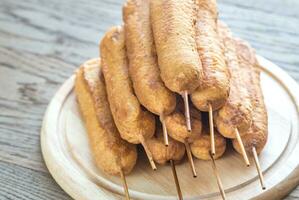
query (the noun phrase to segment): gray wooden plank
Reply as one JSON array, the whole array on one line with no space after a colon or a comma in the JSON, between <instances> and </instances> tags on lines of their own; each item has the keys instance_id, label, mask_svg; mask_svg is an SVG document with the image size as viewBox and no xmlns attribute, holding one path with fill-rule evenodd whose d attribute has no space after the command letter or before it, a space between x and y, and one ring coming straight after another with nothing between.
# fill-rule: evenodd
<instances>
[{"instance_id":1,"label":"gray wooden plank","mask_svg":"<svg viewBox=\"0 0 299 200\"><path fill-rule=\"evenodd\" d=\"M15 199L22 200L28 199L45 200L66 200L71 199L55 182L51 176L47 173L42 172L18 166L4 162L0 161L0 199L3 200Z\"/></svg>"}]
</instances>

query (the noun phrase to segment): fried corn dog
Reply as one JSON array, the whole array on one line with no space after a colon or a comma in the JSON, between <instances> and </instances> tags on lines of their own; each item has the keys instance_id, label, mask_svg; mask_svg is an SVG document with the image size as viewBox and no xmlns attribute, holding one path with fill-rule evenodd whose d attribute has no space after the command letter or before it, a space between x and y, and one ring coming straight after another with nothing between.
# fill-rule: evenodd
<instances>
[{"instance_id":1,"label":"fried corn dog","mask_svg":"<svg viewBox=\"0 0 299 200\"><path fill-rule=\"evenodd\" d=\"M223 23L219 23L218 30L223 40L225 47L225 55L226 59L231 75L230 94L228 99L225 105L220 109L216 112L214 116L216 125L218 130L224 137L231 138L235 138L235 130L237 129L241 136L248 130L251 124L252 120L252 103L250 99L250 94L247 83L249 78L246 73L247 71L246 67L240 63L238 59L236 47L230 31L228 27Z\"/></svg>"},{"instance_id":2,"label":"fried corn dog","mask_svg":"<svg viewBox=\"0 0 299 200\"><path fill-rule=\"evenodd\" d=\"M165 117L165 121L166 127L168 130L170 136L174 139L178 141L183 143L188 142L186 143L191 143L201 135L202 131L201 113L191 105L190 109L192 121L191 126L192 126L192 130L190 133L187 129L186 124L185 126L184 110L184 106L182 100L178 99L177 100L177 106L175 111L169 115Z\"/></svg>"},{"instance_id":3,"label":"fried corn dog","mask_svg":"<svg viewBox=\"0 0 299 200\"><path fill-rule=\"evenodd\" d=\"M255 51L250 47L248 43L238 39L236 39L235 42L237 47L238 55L239 59L244 63L244 67L246 66L248 70L247 76L251 79L246 83L249 88L250 93L250 97L253 107L253 113L252 118L253 118L251 126L245 135L241 136L246 152L254 157L254 159L259 175L262 188L265 189L264 179L260 167L258 157L257 155L260 153L266 144L268 136L268 120L267 113L264 101L263 95L260 84L260 71L258 67L259 65L255 55ZM238 142L234 138L233 143L234 148L238 153L242 153L242 150Z\"/></svg>"},{"instance_id":4,"label":"fried corn dog","mask_svg":"<svg viewBox=\"0 0 299 200\"><path fill-rule=\"evenodd\" d=\"M75 83L75 91L81 113L85 123L94 160L98 168L111 175L116 175L124 177L124 174L130 173L136 163L137 157L136 145L128 143L122 139L114 123L107 98L105 86L100 67L100 59L93 59L84 63L77 72ZM127 196L127 199L129 199L128 191L125 179L123 179L125 192Z\"/></svg>"},{"instance_id":5,"label":"fried corn dog","mask_svg":"<svg viewBox=\"0 0 299 200\"><path fill-rule=\"evenodd\" d=\"M250 78L247 74L246 66L240 61L237 55L238 53L231 33L228 27L224 23L219 22L218 30L221 37L224 43L225 47L225 53L226 61L228 65L231 75L230 95L225 105L220 109L214 112L215 123L219 132L225 137L230 138L236 138L238 141L242 150L242 154L245 162L248 167L250 164L249 160L242 141L241 137L249 128L251 124L252 120L252 103L250 100L250 93L247 84Z\"/></svg>"},{"instance_id":6,"label":"fried corn dog","mask_svg":"<svg viewBox=\"0 0 299 200\"><path fill-rule=\"evenodd\" d=\"M245 148L248 153L252 154L252 147L254 146L258 154L262 151L267 141L268 129L268 122L267 113L264 102L263 94L260 85L260 71L258 68L259 65L256 59L254 50L249 46L249 44L239 39L235 39L236 47L237 45L238 56L242 61L248 70L247 76L250 76L250 80L245 84L249 87L250 93L250 97L253 107L253 113L252 117L253 119L251 127L245 133L242 137L243 143ZM234 139L233 144L235 149L240 153L240 148Z\"/></svg>"},{"instance_id":7,"label":"fried corn dog","mask_svg":"<svg viewBox=\"0 0 299 200\"><path fill-rule=\"evenodd\" d=\"M169 138L169 145L166 147L163 142L163 135L161 127L158 127L156 131L156 135L147 141L148 146L152 153L154 161L160 164L165 164L171 160L175 161L179 161L184 157L185 153L185 149L184 144L172 139L173 138Z\"/></svg>"},{"instance_id":8,"label":"fried corn dog","mask_svg":"<svg viewBox=\"0 0 299 200\"><path fill-rule=\"evenodd\" d=\"M164 122L164 116L170 114L175 109L176 103L176 95L166 87L160 77L160 73L152 32L150 21L150 13L149 0L128 0L123 8L123 16L126 40L127 53L129 60L129 72L133 85L135 93L141 104L153 113L160 116L160 119L164 127L164 141L167 146L168 140Z\"/></svg>"},{"instance_id":9,"label":"fried corn dog","mask_svg":"<svg viewBox=\"0 0 299 200\"><path fill-rule=\"evenodd\" d=\"M193 141L190 146L191 148L192 154L197 158L203 160L211 160L210 152L210 148L211 144L209 132L207 127L205 128L204 128L202 133L201 136ZM214 156L213 154L214 159L217 159L221 157L224 153L226 149L226 139L216 131L215 132L215 143L216 151Z\"/></svg>"},{"instance_id":10,"label":"fried corn dog","mask_svg":"<svg viewBox=\"0 0 299 200\"><path fill-rule=\"evenodd\" d=\"M128 67L125 46L125 37L123 27L112 27L105 35L100 44L101 60L108 98L113 118L122 138L131 143L137 144L140 143L143 145L153 169L156 169L154 162L153 162L151 154L146 145L145 140L150 138L154 135L155 129L155 118L150 112L142 110L142 108L137 98L134 93L131 81L128 74Z\"/></svg>"},{"instance_id":11,"label":"fried corn dog","mask_svg":"<svg viewBox=\"0 0 299 200\"><path fill-rule=\"evenodd\" d=\"M228 98L230 85L230 77L228 68L225 60L223 42L219 37L217 29L218 13L217 5L215 0L196 0L197 5L197 9L196 32L196 36L197 50L200 56L201 61L203 70L203 77L201 78L199 87L191 94L191 99L193 103L199 110L204 111L209 111L209 104L212 108L212 110L216 110L223 106Z\"/></svg>"},{"instance_id":12,"label":"fried corn dog","mask_svg":"<svg viewBox=\"0 0 299 200\"><path fill-rule=\"evenodd\" d=\"M201 75L201 64L196 47L195 34L196 6L194 0L151 0L150 4L151 20L158 57L158 60L161 73L161 77L167 87L174 92L181 93L184 91L192 92L199 86L199 82Z\"/></svg>"}]
</instances>

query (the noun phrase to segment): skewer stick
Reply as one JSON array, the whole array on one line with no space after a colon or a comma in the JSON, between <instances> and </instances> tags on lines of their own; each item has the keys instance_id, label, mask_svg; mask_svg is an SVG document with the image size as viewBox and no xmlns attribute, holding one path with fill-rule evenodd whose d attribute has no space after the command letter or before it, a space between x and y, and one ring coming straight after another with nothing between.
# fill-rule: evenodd
<instances>
[{"instance_id":1,"label":"skewer stick","mask_svg":"<svg viewBox=\"0 0 299 200\"><path fill-rule=\"evenodd\" d=\"M237 128L235 130L236 137L241 149L242 154L245 162L248 168L250 165L250 163L246 152L242 141L241 137Z\"/></svg>"},{"instance_id":2,"label":"skewer stick","mask_svg":"<svg viewBox=\"0 0 299 200\"><path fill-rule=\"evenodd\" d=\"M194 164L193 158L190 147L189 143L186 141L185 142L185 146L187 154L187 155L189 162L193 175L194 179L195 177L196 179L197 175Z\"/></svg>"},{"instance_id":3,"label":"skewer stick","mask_svg":"<svg viewBox=\"0 0 299 200\"><path fill-rule=\"evenodd\" d=\"M253 145L252 149L252 153L253 153L254 160L256 167L256 168L258 172L259 177L261 186L264 191L266 188L264 182L264 180L260 165L258 157L256 150L256 149Z\"/></svg>"},{"instance_id":4,"label":"skewer stick","mask_svg":"<svg viewBox=\"0 0 299 200\"><path fill-rule=\"evenodd\" d=\"M143 147L150 163L153 170L156 170L157 169L155 163L153 159L152 154L148 148L148 147L145 141L143 135L140 140Z\"/></svg>"},{"instance_id":5,"label":"skewer stick","mask_svg":"<svg viewBox=\"0 0 299 200\"><path fill-rule=\"evenodd\" d=\"M191 126L190 111L189 106L188 95L187 91L184 91L182 96L183 96L184 103L185 109L185 114L187 129L190 133L191 130Z\"/></svg>"},{"instance_id":6,"label":"skewer stick","mask_svg":"<svg viewBox=\"0 0 299 200\"><path fill-rule=\"evenodd\" d=\"M210 132L211 148L211 152L214 157L215 154L215 140L214 131L213 116L213 112L211 104L207 105L209 106L209 124Z\"/></svg>"},{"instance_id":7,"label":"skewer stick","mask_svg":"<svg viewBox=\"0 0 299 200\"><path fill-rule=\"evenodd\" d=\"M223 200L226 200L226 196L224 191L222 183L218 172L214 158L210 150L209 152L212 162L212 167L217 180L217 182L220 192L221 195Z\"/></svg>"},{"instance_id":8,"label":"skewer stick","mask_svg":"<svg viewBox=\"0 0 299 200\"><path fill-rule=\"evenodd\" d=\"M176 187L179 200L183 200L183 198L181 190L178 179L176 171L175 164L173 160L170 160L170 162L171 166L174 179Z\"/></svg>"},{"instance_id":9,"label":"skewer stick","mask_svg":"<svg viewBox=\"0 0 299 200\"><path fill-rule=\"evenodd\" d=\"M125 175L122 169L120 169L120 173L122 181L125 194L126 200L130 200L130 198L127 184L126 180Z\"/></svg>"},{"instance_id":10,"label":"skewer stick","mask_svg":"<svg viewBox=\"0 0 299 200\"><path fill-rule=\"evenodd\" d=\"M168 134L164 118L164 116L160 115L160 120L162 125L163 133L165 147L166 146L170 145L169 144L168 138Z\"/></svg>"}]
</instances>

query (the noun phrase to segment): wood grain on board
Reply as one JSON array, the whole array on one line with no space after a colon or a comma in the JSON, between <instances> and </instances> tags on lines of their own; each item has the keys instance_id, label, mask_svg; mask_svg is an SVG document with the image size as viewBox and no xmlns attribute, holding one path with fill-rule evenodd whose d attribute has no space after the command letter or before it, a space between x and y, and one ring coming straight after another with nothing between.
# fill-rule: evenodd
<instances>
[{"instance_id":1,"label":"wood grain on board","mask_svg":"<svg viewBox=\"0 0 299 200\"><path fill-rule=\"evenodd\" d=\"M111 0L75 0L53 0L49 1L43 0L25 0L21 1L1 0L0 5L0 199L70 199L69 195L62 191L49 174L42 159L40 147L40 130L43 116L48 103L59 86L71 75L78 65L87 59L98 55L98 46L99 40L110 26L122 23L121 16L121 9L123 1ZM250 0L246 1L236 0L218 0L220 17L228 24L236 35L247 40L256 48L258 53L272 61L288 72L295 80L299 81L299 1L293 0L282 1L278 0ZM299 199L299 188L293 191L286 199Z\"/></svg>"}]
</instances>

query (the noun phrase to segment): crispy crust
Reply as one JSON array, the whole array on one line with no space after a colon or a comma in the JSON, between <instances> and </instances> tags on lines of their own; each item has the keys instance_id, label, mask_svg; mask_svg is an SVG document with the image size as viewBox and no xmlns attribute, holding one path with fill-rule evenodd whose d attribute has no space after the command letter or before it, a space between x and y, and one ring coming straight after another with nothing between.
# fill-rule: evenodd
<instances>
[{"instance_id":1,"label":"crispy crust","mask_svg":"<svg viewBox=\"0 0 299 200\"><path fill-rule=\"evenodd\" d=\"M191 124L192 130L190 133L187 129L186 124L186 120L184 114L184 105L181 99L179 97L177 100L177 106L175 111L171 114L165 117L165 121L166 127L168 131L169 136L178 141L183 143L186 142L191 142L200 136L202 131L201 113L190 104L190 110Z\"/></svg>"},{"instance_id":2,"label":"crispy crust","mask_svg":"<svg viewBox=\"0 0 299 200\"><path fill-rule=\"evenodd\" d=\"M229 97L226 103L220 110L216 111L214 115L215 123L219 132L224 136L228 138L235 138L235 129L237 128L241 135L245 134L249 128L251 124L252 118L252 103L250 100L250 92L248 89L248 85L251 81L248 75L248 69L243 61L238 59L237 55L237 51L234 40L230 31L228 27L222 23L219 23L218 29L221 36L223 40L225 47L225 53L226 61L230 71L231 76L230 93Z\"/></svg>"},{"instance_id":3,"label":"crispy crust","mask_svg":"<svg viewBox=\"0 0 299 200\"><path fill-rule=\"evenodd\" d=\"M196 36L197 50L199 54L202 64L203 72L203 77L200 81L200 85L196 90L191 96L191 99L193 103L199 110L204 111L209 111L209 104L211 104L213 110L217 110L224 105L229 95L230 81L230 76L228 68L225 60L223 43L218 34L217 26L218 16L218 12L216 2L215 0L196 0L198 8L197 7Z\"/></svg>"},{"instance_id":4,"label":"crispy crust","mask_svg":"<svg viewBox=\"0 0 299 200\"><path fill-rule=\"evenodd\" d=\"M160 126L156 131L156 135L147 141L148 146L152 154L155 161L156 162L160 164L164 164L169 161L171 160L179 162L184 156L185 154L185 149L184 144L172 139L173 138L169 138L169 144L166 148L164 141L162 129Z\"/></svg>"},{"instance_id":5,"label":"crispy crust","mask_svg":"<svg viewBox=\"0 0 299 200\"><path fill-rule=\"evenodd\" d=\"M120 135L116 128L110 111L105 89L105 85L100 69L100 59L93 59L84 63L77 72L75 84L75 91L81 113L86 126L93 157L98 168L111 175L120 175L119 173L121 168L127 175L132 170L136 163L137 157L136 145L131 144L121 139Z\"/></svg>"},{"instance_id":6,"label":"crispy crust","mask_svg":"<svg viewBox=\"0 0 299 200\"><path fill-rule=\"evenodd\" d=\"M251 74L251 82L246 84L249 87L251 100L253 107L253 119L252 124L250 128L242 138L243 143L246 150L249 154L252 154L252 147L255 147L258 154L262 151L267 141L268 135L268 120L267 111L264 103L264 99L260 84L260 75L259 64L256 58L255 52L253 48L246 42L239 39L235 39L236 44L238 52L238 58L248 65L246 65ZM241 153L240 147L237 141L233 139L233 147L237 152Z\"/></svg>"},{"instance_id":7,"label":"crispy crust","mask_svg":"<svg viewBox=\"0 0 299 200\"><path fill-rule=\"evenodd\" d=\"M203 132L200 137L193 141L194 142L190 145L191 149L193 155L199 159L204 160L211 160L209 152L211 147L210 136L207 127L203 129ZM215 149L216 151L214 157L216 159L220 158L224 153L226 149L226 139L216 131L214 131L215 139Z\"/></svg>"},{"instance_id":8,"label":"crispy crust","mask_svg":"<svg viewBox=\"0 0 299 200\"><path fill-rule=\"evenodd\" d=\"M137 98L134 93L131 81L129 77L127 60L125 46L125 39L124 32L122 27L112 27L105 35L100 44L101 58L103 70L103 74L105 79L108 98L112 114L116 125L121 135L121 137L131 143L137 144L141 142L142 138L147 139L153 137L155 130L155 120L154 115L147 111L143 110Z\"/></svg>"},{"instance_id":9,"label":"crispy crust","mask_svg":"<svg viewBox=\"0 0 299 200\"><path fill-rule=\"evenodd\" d=\"M149 0L128 0L123 8L123 17L125 24L124 26L125 30L127 54L129 59L129 73L132 80L135 93L140 103L153 113L160 115L166 115L171 113L175 109L176 103L176 99L175 94L166 87L160 77L160 73L153 38L150 21L150 15Z\"/></svg>"},{"instance_id":10,"label":"crispy crust","mask_svg":"<svg viewBox=\"0 0 299 200\"><path fill-rule=\"evenodd\" d=\"M174 92L180 93L186 90L191 94L199 85L199 81L202 75L202 66L198 55L195 38L196 6L194 0L151 0L150 5L151 23L152 25L158 58L158 61L161 73L161 77L167 87Z\"/></svg>"}]
</instances>

